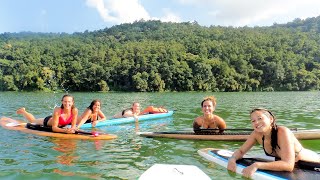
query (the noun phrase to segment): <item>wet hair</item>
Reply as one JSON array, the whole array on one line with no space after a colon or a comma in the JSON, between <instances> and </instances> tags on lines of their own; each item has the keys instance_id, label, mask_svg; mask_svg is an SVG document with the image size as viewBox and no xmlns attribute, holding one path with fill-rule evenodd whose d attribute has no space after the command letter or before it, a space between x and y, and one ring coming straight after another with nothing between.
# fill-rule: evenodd
<instances>
[{"instance_id":1,"label":"wet hair","mask_svg":"<svg viewBox=\"0 0 320 180\"><path fill-rule=\"evenodd\" d=\"M211 101L214 107L215 105L216 107L216 98L213 96L208 96L204 98L204 99L201 103L201 107L203 107L203 103L206 101Z\"/></svg>"},{"instance_id":2,"label":"wet hair","mask_svg":"<svg viewBox=\"0 0 320 180\"><path fill-rule=\"evenodd\" d=\"M272 129L271 132L271 141L272 153L275 152L277 147L280 149L280 148L277 141L278 139L278 128L277 128L275 115L270 111L266 109L262 108L256 108L251 111L250 115L254 112L258 111L262 112L269 117L272 117L273 121L271 124Z\"/></svg>"},{"instance_id":3,"label":"wet hair","mask_svg":"<svg viewBox=\"0 0 320 180\"><path fill-rule=\"evenodd\" d=\"M74 101L74 97L73 96L69 94L65 94L65 96L64 94L61 100L62 102L64 98L67 97L71 97L73 102L75 102ZM73 104L71 108L74 109L75 108L74 103ZM61 109L64 109L64 107L62 103L61 105Z\"/></svg>"},{"instance_id":4,"label":"wet hair","mask_svg":"<svg viewBox=\"0 0 320 180\"><path fill-rule=\"evenodd\" d=\"M86 107L89 109L92 111L93 111L93 106L98 102L99 102L101 106L101 101L98 99L96 99L92 101L90 105L91 106Z\"/></svg>"}]
</instances>

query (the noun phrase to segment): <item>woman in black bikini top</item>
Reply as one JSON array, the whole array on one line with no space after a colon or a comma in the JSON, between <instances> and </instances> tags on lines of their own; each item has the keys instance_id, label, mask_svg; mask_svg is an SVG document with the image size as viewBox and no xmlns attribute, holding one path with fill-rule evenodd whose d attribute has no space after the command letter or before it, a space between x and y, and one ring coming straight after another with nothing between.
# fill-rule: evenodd
<instances>
[{"instance_id":1,"label":"woman in black bikini top","mask_svg":"<svg viewBox=\"0 0 320 180\"><path fill-rule=\"evenodd\" d=\"M236 172L236 160L240 159L258 142L262 145L266 155L270 155L276 157L278 161L268 162L256 162L249 166L245 168L242 172L244 177L251 177L256 170L259 169L277 171L293 171L295 162L299 161L312 162L320 162L320 158L318 154L310 150L303 148L300 142L296 138L292 132L287 128L283 126L277 126L275 122L276 120L274 115L269 111L265 109L259 108L252 110L250 115L251 119L251 123L254 130L246 141L232 156L229 160L227 168L232 171Z\"/></svg>"}]
</instances>

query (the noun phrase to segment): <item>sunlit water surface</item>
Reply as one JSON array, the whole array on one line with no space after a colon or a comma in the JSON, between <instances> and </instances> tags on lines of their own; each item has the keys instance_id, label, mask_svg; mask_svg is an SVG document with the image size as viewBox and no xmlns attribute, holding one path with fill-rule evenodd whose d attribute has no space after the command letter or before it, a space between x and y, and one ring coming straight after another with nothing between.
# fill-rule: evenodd
<instances>
[{"instance_id":1,"label":"sunlit water surface","mask_svg":"<svg viewBox=\"0 0 320 180\"><path fill-rule=\"evenodd\" d=\"M197 149L212 147L236 150L243 142L206 141L144 138L136 135L136 131L168 131L191 130L193 119L201 114L200 103L205 96L212 95L216 96L217 102L216 114L224 118L229 128L251 128L249 117L249 111L255 107L264 107L270 109L276 114L278 125L285 125L290 128L314 129L319 128L320 110L319 92L287 92L227 93L209 93L189 92L185 93L73 93L76 104L81 113L93 99L101 99L103 103L102 110L109 117L125 108L129 107L134 100L140 102L142 107L149 105L162 106L175 111L174 115L169 118L140 122L138 126L131 124L126 124L109 127L103 127L95 130L116 134L118 138L114 140L104 141L67 140L38 136L0 128L0 142L1 146L0 153L0 179L68 179L72 178L83 179L137 179L141 174L155 163L195 165L202 170L213 179L242 179L239 175L234 176L228 174L227 170L220 166L207 161L197 154ZM37 117L44 117L52 113L53 108L61 102L62 93L42 93L0 92L0 98L2 102L0 106L0 116L6 116L20 119L24 118L15 114L16 108L24 106ZM319 140L301 141L305 147L320 153ZM256 153L262 152L260 146L255 146L251 152Z\"/></svg>"}]
</instances>

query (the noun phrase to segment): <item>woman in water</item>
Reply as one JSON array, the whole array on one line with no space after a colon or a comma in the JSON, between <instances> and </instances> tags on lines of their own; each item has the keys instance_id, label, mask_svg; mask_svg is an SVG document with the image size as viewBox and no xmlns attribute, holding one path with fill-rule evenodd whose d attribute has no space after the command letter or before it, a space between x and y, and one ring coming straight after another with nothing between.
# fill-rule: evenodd
<instances>
[{"instance_id":1,"label":"woman in water","mask_svg":"<svg viewBox=\"0 0 320 180\"><path fill-rule=\"evenodd\" d=\"M80 129L81 126L85 123L92 123L92 127L95 127L98 121L102 121L106 119L105 115L104 114L101 110L101 101L97 99L91 102L90 106L86 108L86 109L78 119L77 127Z\"/></svg>"},{"instance_id":2,"label":"woman in water","mask_svg":"<svg viewBox=\"0 0 320 180\"><path fill-rule=\"evenodd\" d=\"M194 131L198 131L201 129L216 128L220 129L224 129L226 128L226 124L224 120L220 117L219 116L214 114L215 109L216 105L216 100L214 96L208 96L210 97L205 97L201 104L203 115L199 117L198 117L194 120L193 127Z\"/></svg>"},{"instance_id":3,"label":"woman in water","mask_svg":"<svg viewBox=\"0 0 320 180\"><path fill-rule=\"evenodd\" d=\"M62 97L62 103L60 107L56 107L53 112L53 115L47 116L46 118L42 119L36 119L31 113L27 112L25 108L24 107L17 110L17 114L20 114L24 116L29 122L49 127L52 127L52 131L55 132L70 133L75 133L76 125L77 120L78 110L74 105L74 99L72 95L67 94ZM71 124L71 128L62 128L67 125L68 125Z\"/></svg>"},{"instance_id":4,"label":"woman in water","mask_svg":"<svg viewBox=\"0 0 320 180\"><path fill-rule=\"evenodd\" d=\"M299 161L314 162L320 162L320 158L318 154L310 150L304 148L291 131L287 128L283 126L277 126L275 117L271 111L261 108L253 109L250 114L251 118L251 123L254 130L244 144L236 151L233 154L229 160L227 169L236 172L236 160L241 159L257 142L262 145L263 148L266 155L275 157L277 161L267 162L256 162L249 166L245 168L242 172L244 177L251 177L255 171L259 169L275 171L293 171L295 163Z\"/></svg>"}]
</instances>

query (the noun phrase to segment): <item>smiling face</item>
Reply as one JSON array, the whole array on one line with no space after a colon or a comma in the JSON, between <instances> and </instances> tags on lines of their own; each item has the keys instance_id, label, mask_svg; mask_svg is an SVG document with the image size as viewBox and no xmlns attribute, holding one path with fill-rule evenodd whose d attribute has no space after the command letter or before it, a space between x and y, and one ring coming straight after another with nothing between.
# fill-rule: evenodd
<instances>
[{"instance_id":1,"label":"smiling face","mask_svg":"<svg viewBox=\"0 0 320 180\"><path fill-rule=\"evenodd\" d=\"M136 114L140 113L140 104L138 103L133 103L132 108L134 114Z\"/></svg>"},{"instance_id":2,"label":"smiling face","mask_svg":"<svg viewBox=\"0 0 320 180\"><path fill-rule=\"evenodd\" d=\"M207 100L203 102L202 107L202 112L206 115L212 114L214 112L215 108L215 106L214 106L212 101L211 100Z\"/></svg>"},{"instance_id":3,"label":"smiling face","mask_svg":"<svg viewBox=\"0 0 320 180\"><path fill-rule=\"evenodd\" d=\"M66 109L72 109L73 103L74 105L74 100L72 96L65 96L64 98L63 96L62 102L63 108Z\"/></svg>"},{"instance_id":4,"label":"smiling face","mask_svg":"<svg viewBox=\"0 0 320 180\"><path fill-rule=\"evenodd\" d=\"M268 111L261 110L257 110L251 113L251 123L254 130L258 132L267 132L271 130L274 119Z\"/></svg>"},{"instance_id":5,"label":"smiling face","mask_svg":"<svg viewBox=\"0 0 320 180\"><path fill-rule=\"evenodd\" d=\"M92 108L94 112L98 112L100 110L101 106L100 102L98 101L96 101L93 106Z\"/></svg>"}]
</instances>

